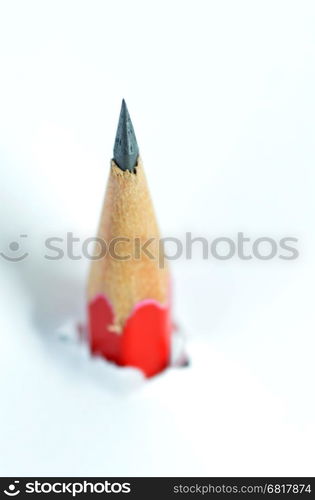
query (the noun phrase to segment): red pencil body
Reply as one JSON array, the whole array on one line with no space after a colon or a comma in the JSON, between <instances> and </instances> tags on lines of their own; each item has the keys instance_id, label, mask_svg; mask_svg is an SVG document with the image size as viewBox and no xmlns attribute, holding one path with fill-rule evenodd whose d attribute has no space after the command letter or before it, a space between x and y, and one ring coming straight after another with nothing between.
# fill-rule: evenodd
<instances>
[{"instance_id":1,"label":"red pencil body","mask_svg":"<svg viewBox=\"0 0 315 500\"><path fill-rule=\"evenodd\" d=\"M162 306L154 300L145 300L136 305L120 333L111 330L114 317L112 307L104 295L100 295L90 302L88 309L89 315L89 338L92 353L101 355L107 359L121 366L129 366L139 368L148 377L155 375L163 370L169 365L170 355L171 329L170 310L169 306Z\"/></svg>"}]
</instances>

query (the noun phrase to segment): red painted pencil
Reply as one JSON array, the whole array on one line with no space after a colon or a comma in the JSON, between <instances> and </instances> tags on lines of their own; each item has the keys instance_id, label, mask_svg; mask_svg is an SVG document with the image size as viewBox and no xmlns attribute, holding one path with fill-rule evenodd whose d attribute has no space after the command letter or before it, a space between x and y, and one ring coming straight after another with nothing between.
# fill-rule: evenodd
<instances>
[{"instance_id":1,"label":"red painted pencil","mask_svg":"<svg viewBox=\"0 0 315 500\"><path fill-rule=\"evenodd\" d=\"M169 366L171 341L170 292L169 273L160 243L159 232L139 153L134 131L126 105L123 100L114 149L114 158L111 162L109 177L99 228L94 259L91 266L88 289L89 340L92 353L99 354L118 365L137 367L147 376L153 376Z\"/></svg>"}]
</instances>

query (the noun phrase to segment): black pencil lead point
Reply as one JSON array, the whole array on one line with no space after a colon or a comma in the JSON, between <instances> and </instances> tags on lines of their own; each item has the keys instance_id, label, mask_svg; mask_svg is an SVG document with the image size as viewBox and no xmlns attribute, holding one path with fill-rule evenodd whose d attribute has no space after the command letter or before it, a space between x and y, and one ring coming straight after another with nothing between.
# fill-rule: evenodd
<instances>
[{"instance_id":1,"label":"black pencil lead point","mask_svg":"<svg viewBox=\"0 0 315 500\"><path fill-rule=\"evenodd\" d=\"M124 171L126 170L133 171L137 163L139 152L139 150L135 134L125 100L123 98L122 102L120 114L113 151L115 163Z\"/></svg>"}]
</instances>

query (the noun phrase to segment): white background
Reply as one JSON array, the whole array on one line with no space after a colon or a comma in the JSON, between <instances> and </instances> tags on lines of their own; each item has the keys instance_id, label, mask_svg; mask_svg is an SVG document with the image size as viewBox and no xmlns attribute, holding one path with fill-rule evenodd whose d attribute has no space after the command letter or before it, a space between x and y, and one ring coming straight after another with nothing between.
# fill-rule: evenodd
<instances>
[{"instance_id":1,"label":"white background","mask_svg":"<svg viewBox=\"0 0 315 500\"><path fill-rule=\"evenodd\" d=\"M8 244L17 240L30 257L15 265L0 257L1 411L0 475L314 475L314 223L315 9L312 1L96 1L11 1L0 2L0 72L1 252L10 255ZM190 368L170 370L146 383L136 370L116 368L100 360L90 360L84 346L58 341L56 335L84 317L84 292L88 266L87 260L46 261L42 243L47 236L63 237L68 230L79 237L94 236L101 207L122 96L126 99L133 122L163 235L182 237L188 231L211 240L221 235L235 239L240 230L253 240L261 236L299 238L297 260L202 260L196 246L193 259L172 262L175 316L189 337Z\"/></svg>"}]
</instances>

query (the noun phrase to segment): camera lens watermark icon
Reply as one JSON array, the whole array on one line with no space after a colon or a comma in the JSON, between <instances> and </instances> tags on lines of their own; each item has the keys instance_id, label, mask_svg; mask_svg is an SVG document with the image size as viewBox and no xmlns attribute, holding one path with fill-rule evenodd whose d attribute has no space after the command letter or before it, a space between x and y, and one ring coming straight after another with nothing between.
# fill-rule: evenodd
<instances>
[{"instance_id":1,"label":"camera lens watermark icon","mask_svg":"<svg viewBox=\"0 0 315 500\"><path fill-rule=\"evenodd\" d=\"M9 485L7 489L10 491L4 490L4 493L8 496L15 496L19 494L20 492L20 490L18 490L16 484L19 484L19 481L17 480L15 481Z\"/></svg>"},{"instance_id":2,"label":"camera lens watermark icon","mask_svg":"<svg viewBox=\"0 0 315 500\"><path fill-rule=\"evenodd\" d=\"M6 260L12 262L19 262L25 259L29 254L26 252L23 253L23 251L21 247L20 242L16 241L12 241L9 245L9 250L8 250L4 253L5 252L0 252L0 256L2 257ZM29 236L25 234L20 234L20 238L26 238Z\"/></svg>"}]
</instances>

